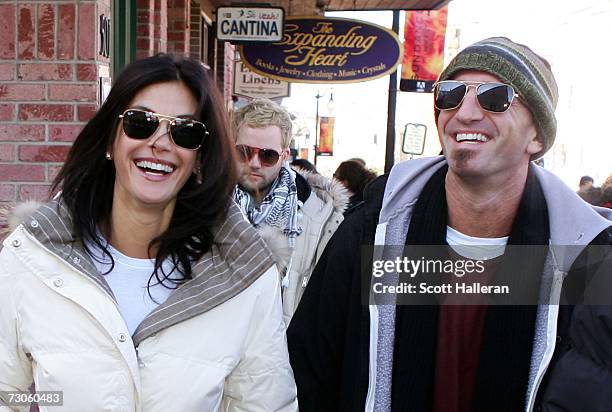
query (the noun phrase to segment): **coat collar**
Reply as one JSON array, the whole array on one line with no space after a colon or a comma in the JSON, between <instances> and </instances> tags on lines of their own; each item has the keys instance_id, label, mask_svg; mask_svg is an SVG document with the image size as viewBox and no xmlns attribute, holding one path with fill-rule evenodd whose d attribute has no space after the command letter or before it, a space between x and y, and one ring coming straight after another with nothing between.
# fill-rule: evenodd
<instances>
[{"instance_id":1,"label":"coat collar","mask_svg":"<svg viewBox=\"0 0 612 412\"><path fill-rule=\"evenodd\" d=\"M235 203L231 201L226 217L222 223L213 230L214 246L193 265L193 278L178 287L167 300L148 315L135 332L133 338L136 347L144 339L168 327L208 311L237 295L253 283L274 264L269 250L257 232L245 219ZM55 200L43 205L23 221L24 228L41 243L43 247L92 280L114 299L113 293L102 275L98 272L81 240L75 237L73 229L73 221L65 204L60 200Z\"/></svg>"},{"instance_id":2,"label":"coat collar","mask_svg":"<svg viewBox=\"0 0 612 412\"><path fill-rule=\"evenodd\" d=\"M578 246L588 245L598 234L612 226L612 211L603 208L593 207L584 202L552 172L535 165L531 165L542 189L549 213L550 235L550 243L554 248L556 262L562 271L568 271L572 264L583 248ZM444 156L438 156L411 160L399 163L392 168L385 190L383 205L378 223L383 223L407 213L407 210L413 207L430 177L441 167L447 164Z\"/></svg>"}]
</instances>

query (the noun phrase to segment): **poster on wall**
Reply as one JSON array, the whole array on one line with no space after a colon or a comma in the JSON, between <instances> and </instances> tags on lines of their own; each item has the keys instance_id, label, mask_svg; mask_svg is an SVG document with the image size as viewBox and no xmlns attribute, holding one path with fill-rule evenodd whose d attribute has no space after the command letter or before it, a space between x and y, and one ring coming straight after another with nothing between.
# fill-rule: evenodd
<instances>
[{"instance_id":1,"label":"poster on wall","mask_svg":"<svg viewBox=\"0 0 612 412\"><path fill-rule=\"evenodd\" d=\"M364 21L340 18L318 17L290 17L285 20L283 36L281 42L241 45L240 50L241 60L251 70L269 78L291 82L314 83L349 83L371 80L388 74L395 70L401 59L401 44L395 32L386 28Z\"/></svg>"},{"instance_id":2,"label":"poster on wall","mask_svg":"<svg viewBox=\"0 0 612 412\"><path fill-rule=\"evenodd\" d=\"M333 133L334 129L335 117L319 117L319 143L317 147L317 155L329 156L333 156Z\"/></svg>"},{"instance_id":3,"label":"poster on wall","mask_svg":"<svg viewBox=\"0 0 612 412\"><path fill-rule=\"evenodd\" d=\"M400 90L411 92L432 92L433 84L443 69L445 36L448 8L444 7L438 10L418 11L406 11L406 18L404 32L404 53L402 63Z\"/></svg>"}]
</instances>

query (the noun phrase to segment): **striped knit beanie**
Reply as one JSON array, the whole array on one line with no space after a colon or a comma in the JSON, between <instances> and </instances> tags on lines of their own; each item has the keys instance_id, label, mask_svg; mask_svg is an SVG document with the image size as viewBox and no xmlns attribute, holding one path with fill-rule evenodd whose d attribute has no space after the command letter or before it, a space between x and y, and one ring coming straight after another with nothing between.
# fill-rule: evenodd
<instances>
[{"instance_id":1,"label":"striped knit beanie","mask_svg":"<svg viewBox=\"0 0 612 412\"><path fill-rule=\"evenodd\" d=\"M471 45L459 52L441 74L439 80L449 80L458 72L464 70L474 70L486 72L495 76L503 82L512 86L519 94L522 102L526 104L532 115L538 131L538 138L543 144L543 150L532 156L532 160L540 158L553 144L555 139L557 124L554 112L558 101L558 91L555 79L548 62L524 45L515 43L504 37L494 37L483 40ZM435 110L436 122L440 111Z\"/></svg>"}]
</instances>

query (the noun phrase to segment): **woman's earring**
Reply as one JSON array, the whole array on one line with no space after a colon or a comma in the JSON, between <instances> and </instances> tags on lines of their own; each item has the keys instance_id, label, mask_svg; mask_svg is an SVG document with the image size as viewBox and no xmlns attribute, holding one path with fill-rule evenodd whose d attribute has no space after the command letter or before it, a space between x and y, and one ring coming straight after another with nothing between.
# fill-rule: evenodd
<instances>
[{"instance_id":1,"label":"woman's earring","mask_svg":"<svg viewBox=\"0 0 612 412\"><path fill-rule=\"evenodd\" d=\"M199 167L195 167L194 170L194 176L195 174L197 184L202 184L202 179L201 168Z\"/></svg>"},{"instance_id":2,"label":"woman's earring","mask_svg":"<svg viewBox=\"0 0 612 412\"><path fill-rule=\"evenodd\" d=\"M108 160L112 160L112 157L110 152L106 152L105 157Z\"/></svg>"}]
</instances>

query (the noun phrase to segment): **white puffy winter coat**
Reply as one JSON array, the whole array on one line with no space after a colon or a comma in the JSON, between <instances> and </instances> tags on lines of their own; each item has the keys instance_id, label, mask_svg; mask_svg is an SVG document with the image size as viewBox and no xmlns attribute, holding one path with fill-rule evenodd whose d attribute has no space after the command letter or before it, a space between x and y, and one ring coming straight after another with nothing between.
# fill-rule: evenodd
<instances>
[{"instance_id":1,"label":"white puffy winter coat","mask_svg":"<svg viewBox=\"0 0 612 412\"><path fill-rule=\"evenodd\" d=\"M48 410L77 411L297 411L296 388L288 358L280 295L279 275L262 241L233 205L226 221L215 233L216 244L194 268L194 278L174 291L167 300L148 316L131 337L115 302L112 292L85 253L81 243L72 239L70 218L61 204L53 202L43 206L5 239L0 255L0 391L25 391L33 381L39 391L63 391L63 407Z\"/></svg>"}]
</instances>

